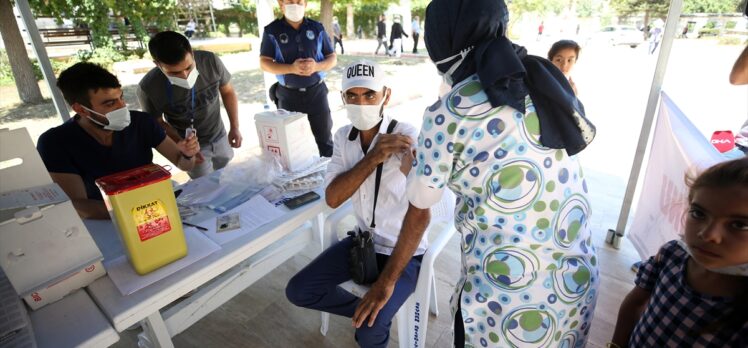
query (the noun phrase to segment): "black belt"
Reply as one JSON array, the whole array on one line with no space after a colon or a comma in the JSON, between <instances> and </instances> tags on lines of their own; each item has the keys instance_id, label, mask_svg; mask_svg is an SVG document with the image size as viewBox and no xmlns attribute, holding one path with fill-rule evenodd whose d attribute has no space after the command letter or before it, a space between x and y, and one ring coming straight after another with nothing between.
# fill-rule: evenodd
<instances>
[{"instance_id":1,"label":"black belt","mask_svg":"<svg viewBox=\"0 0 748 348\"><path fill-rule=\"evenodd\" d=\"M301 92L305 92L312 89L316 87L324 82L321 78L318 82L312 85L305 87L298 88L285 86L281 84L278 85L280 86L287 89Z\"/></svg>"}]
</instances>

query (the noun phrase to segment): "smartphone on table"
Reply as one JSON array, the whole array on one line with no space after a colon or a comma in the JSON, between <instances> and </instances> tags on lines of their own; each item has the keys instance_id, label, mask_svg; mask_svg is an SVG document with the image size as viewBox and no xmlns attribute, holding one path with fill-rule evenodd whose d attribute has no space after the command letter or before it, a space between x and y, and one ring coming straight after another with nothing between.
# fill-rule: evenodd
<instances>
[{"instance_id":1,"label":"smartphone on table","mask_svg":"<svg viewBox=\"0 0 748 348\"><path fill-rule=\"evenodd\" d=\"M320 199L320 195L313 191L311 191L306 193L292 198L283 203L290 209L295 209L306 204Z\"/></svg>"}]
</instances>

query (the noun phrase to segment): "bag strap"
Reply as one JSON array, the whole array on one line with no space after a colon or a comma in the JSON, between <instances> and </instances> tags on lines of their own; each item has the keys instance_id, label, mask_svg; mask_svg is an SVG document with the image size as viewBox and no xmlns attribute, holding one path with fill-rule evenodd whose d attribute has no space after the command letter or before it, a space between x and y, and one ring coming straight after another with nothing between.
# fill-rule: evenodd
<instances>
[{"instance_id":1,"label":"bag strap","mask_svg":"<svg viewBox=\"0 0 748 348\"><path fill-rule=\"evenodd\" d=\"M375 186L374 199L372 211L372 221L370 225L372 229L376 227L375 220L376 205L378 197L379 188L381 183L381 178L383 169L384 161L377 166L375 181ZM389 124L387 130L387 134L391 134L398 122L394 119L392 119Z\"/></svg>"}]
</instances>

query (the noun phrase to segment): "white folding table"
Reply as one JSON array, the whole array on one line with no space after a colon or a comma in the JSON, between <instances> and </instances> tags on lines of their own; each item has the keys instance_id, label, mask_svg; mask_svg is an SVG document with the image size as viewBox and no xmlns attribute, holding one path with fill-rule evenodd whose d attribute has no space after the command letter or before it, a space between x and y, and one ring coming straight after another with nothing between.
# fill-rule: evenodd
<instances>
[{"instance_id":1,"label":"white folding table","mask_svg":"<svg viewBox=\"0 0 748 348\"><path fill-rule=\"evenodd\" d=\"M267 274L300 251L312 244L321 245L325 214L331 210L325 203L323 192L321 199L290 211L274 221L258 228L226 244L219 250L155 283L127 296L122 295L107 275L88 286L87 290L117 331L121 332L134 324L140 323L144 330L139 336L139 346L144 347L173 347L172 338ZM106 259L122 255L112 251L117 242L101 243L97 237L97 241ZM193 290L200 288L197 292L161 313L161 309ZM98 231L89 231L94 235Z\"/></svg>"},{"instance_id":2,"label":"white folding table","mask_svg":"<svg viewBox=\"0 0 748 348\"><path fill-rule=\"evenodd\" d=\"M74 347L89 347L94 348L110 346L119 340L119 336L109 323L107 319L88 295L84 289L80 289L58 301L47 305L35 311L30 311L29 315L36 342L39 348Z\"/></svg>"}]
</instances>

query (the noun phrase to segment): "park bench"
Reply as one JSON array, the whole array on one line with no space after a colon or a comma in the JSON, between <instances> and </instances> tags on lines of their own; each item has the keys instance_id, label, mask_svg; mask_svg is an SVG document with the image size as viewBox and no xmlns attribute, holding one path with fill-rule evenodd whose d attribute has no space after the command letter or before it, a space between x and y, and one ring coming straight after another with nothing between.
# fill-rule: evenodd
<instances>
[{"instance_id":1,"label":"park bench","mask_svg":"<svg viewBox=\"0 0 748 348\"><path fill-rule=\"evenodd\" d=\"M137 44L139 48L144 48L143 42L138 39L133 28L129 26L125 34L125 39L127 42L129 48L129 43L133 43ZM120 32L118 28L113 28L109 30L109 34L115 44L116 48L120 45L122 40ZM148 27L147 30L148 35L152 37L154 35L159 32L159 29L155 27Z\"/></svg>"},{"instance_id":2,"label":"park bench","mask_svg":"<svg viewBox=\"0 0 748 348\"><path fill-rule=\"evenodd\" d=\"M93 42L90 30L86 28L55 28L51 29L39 29L39 33L43 37L45 46L58 46L81 45L89 45L93 50Z\"/></svg>"}]
</instances>

